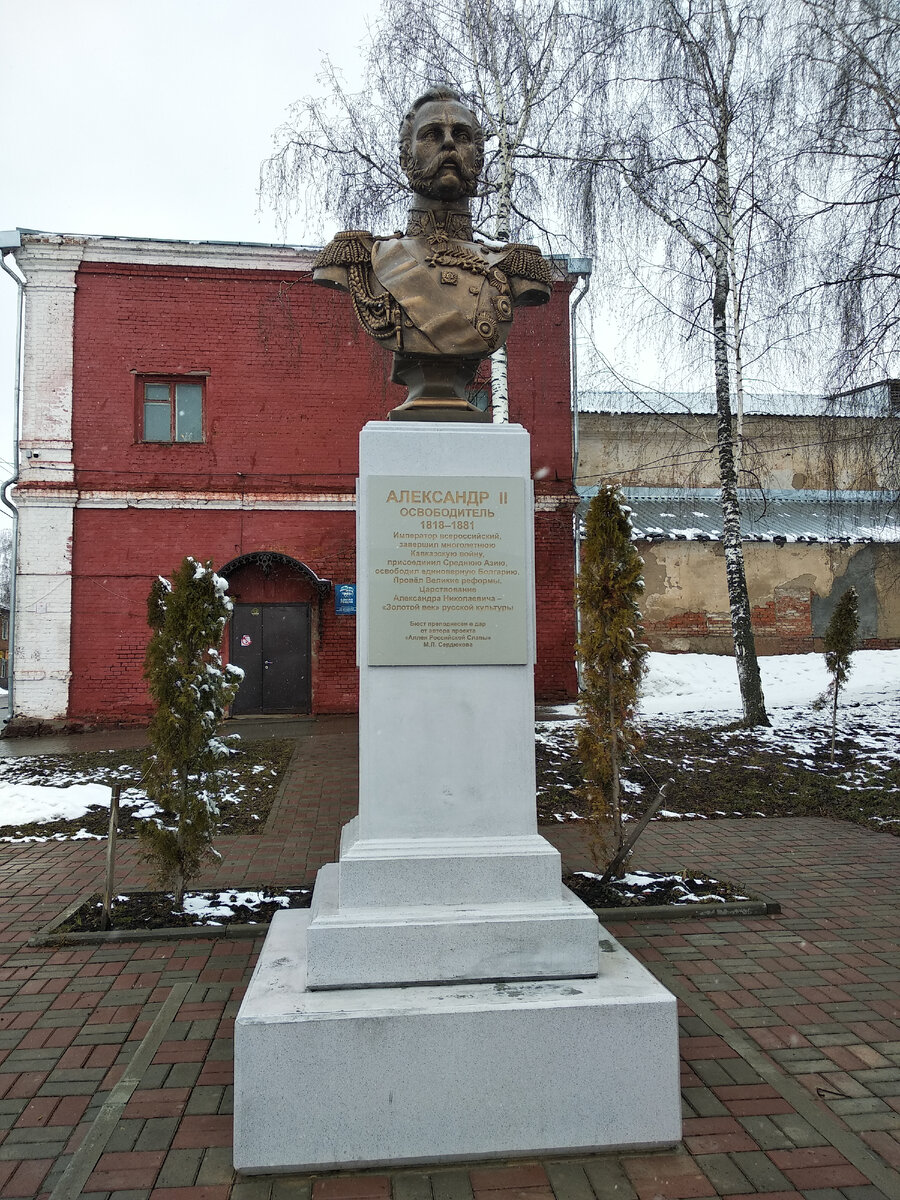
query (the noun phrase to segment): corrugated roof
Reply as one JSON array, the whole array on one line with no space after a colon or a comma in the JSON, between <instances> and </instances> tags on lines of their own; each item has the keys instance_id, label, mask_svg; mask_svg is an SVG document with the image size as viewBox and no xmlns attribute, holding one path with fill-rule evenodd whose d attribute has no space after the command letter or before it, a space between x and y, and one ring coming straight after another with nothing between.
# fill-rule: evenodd
<instances>
[{"instance_id":1,"label":"corrugated roof","mask_svg":"<svg viewBox=\"0 0 900 1200\"><path fill-rule=\"evenodd\" d=\"M744 415L790 416L794 417L831 415L872 416L884 415L890 407L890 381L884 381L834 398L830 403L819 394L747 393L744 397ZM716 412L715 397L713 391L683 392L667 392L643 390L600 391L589 390L578 393L579 413L625 414L712 415Z\"/></svg>"},{"instance_id":2,"label":"corrugated roof","mask_svg":"<svg viewBox=\"0 0 900 1200\"><path fill-rule=\"evenodd\" d=\"M744 541L811 542L900 542L900 498L893 492L844 492L837 495L821 491L755 491L740 489ZM641 540L722 540L722 514L718 489L690 489L625 487L623 493L630 509L635 538ZM596 489L579 487L582 514Z\"/></svg>"}]
</instances>

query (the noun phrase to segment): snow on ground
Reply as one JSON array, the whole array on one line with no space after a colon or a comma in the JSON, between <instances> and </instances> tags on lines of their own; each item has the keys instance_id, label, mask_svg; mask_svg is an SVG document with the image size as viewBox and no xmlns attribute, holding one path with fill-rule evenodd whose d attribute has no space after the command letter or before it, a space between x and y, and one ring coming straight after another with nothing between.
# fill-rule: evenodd
<instances>
[{"instance_id":1,"label":"snow on ground","mask_svg":"<svg viewBox=\"0 0 900 1200\"><path fill-rule=\"evenodd\" d=\"M288 908L290 904L289 895L274 895L266 891L253 890L247 891L238 891L233 889L228 891L195 893L185 893L182 912L202 917L232 917L236 906L254 908L266 901L273 901L283 908ZM309 889L294 889L303 893Z\"/></svg>"},{"instance_id":2,"label":"snow on ground","mask_svg":"<svg viewBox=\"0 0 900 1200\"><path fill-rule=\"evenodd\" d=\"M817 773L827 762L831 739L831 705L814 706L826 690L830 678L821 654L770 656L759 659L763 689L771 726L747 729L740 725L742 713L734 658L724 656L650 654L636 723L651 737L679 739L685 759L698 778L716 771L729 757L740 760L747 772L765 771L766 753L772 753L789 769ZM900 650L855 652L847 685L840 692L837 724L840 778L831 781L836 804L842 793L858 795L852 803L872 801L865 820L876 826L900 825L900 814L889 800L900 797L895 777L900 761ZM578 788L564 768L572 753L577 705L554 708L552 720L537 722L536 741L545 753L546 784L556 796L553 815L561 823L573 819L562 797ZM622 779L627 801L633 791L642 792L646 781L640 771L650 775L656 761L645 748ZM690 728L715 730L715 752L692 751L684 738ZM722 811L688 812L689 803L661 809L659 819L683 819L727 814ZM735 816L765 814L741 807L728 810ZM791 798L777 792L781 801Z\"/></svg>"},{"instance_id":3,"label":"snow on ground","mask_svg":"<svg viewBox=\"0 0 900 1200\"><path fill-rule=\"evenodd\" d=\"M742 712L734 659L724 656L651 654L638 717L657 728L667 725L723 726L740 720ZM821 654L766 656L759 659L763 690L771 727L754 730L759 745L778 746L814 768L816 751L831 737L831 703L817 710L813 706L826 690L830 677ZM900 651L863 650L853 654L850 677L839 695L838 727L840 736L852 738L857 751L888 766L900 759ZM734 741L734 753L740 753L741 735L724 732L723 742ZM858 783L852 770L847 777L847 786Z\"/></svg>"},{"instance_id":4,"label":"snow on ground","mask_svg":"<svg viewBox=\"0 0 900 1200\"><path fill-rule=\"evenodd\" d=\"M77 784L65 787L15 783L0 786L0 825L26 824L37 821L70 820L83 816L92 805L110 806L111 790L108 786L96 784Z\"/></svg>"},{"instance_id":5,"label":"snow on ground","mask_svg":"<svg viewBox=\"0 0 900 1200\"><path fill-rule=\"evenodd\" d=\"M652 652L648 656L648 668L643 685L638 716L652 720L658 717L675 716L691 724L723 724L739 720L742 714L739 687L734 659L727 656ZM764 697L770 714L777 722L779 709L810 709L813 703L827 688L829 677L822 654L764 656L759 659ZM840 695L840 706L894 704L900 701L900 650L860 650L853 655L851 674ZM566 719L578 715L576 705L554 707L554 717ZM541 722L544 727L553 722Z\"/></svg>"},{"instance_id":6,"label":"snow on ground","mask_svg":"<svg viewBox=\"0 0 900 1200\"><path fill-rule=\"evenodd\" d=\"M651 653L640 708L641 716L714 713L717 723L740 718L741 704L735 663L732 657L708 655ZM830 677L822 654L764 656L759 659L764 695L768 709L808 707L826 690ZM839 699L842 705L875 703L881 700L896 700L900 694L900 650L860 650L853 655L850 678Z\"/></svg>"},{"instance_id":7,"label":"snow on ground","mask_svg":"<svg viewBox=\"0 0 900 1200\"><path fill-rule=\"evenodd\" d=\"M14 829L30 823L46 823L58 820L75 820L84 815L90 807L99 805L108 810L111 798L111 788L87 782L90 772L74 767L61 766L55 771L45 771L39 755L0 759L0 826ZM120 798L120 810L139 820L159 815L162 809L154 802L149 800L139 781L137 786L123 786ZM0 836L0 842L28 842L76 839L101 839L106 836L82 829L75 832L55 832L51 834L12 835ZM235 790L226 786L213 798L221 811L242 801L242 789ZM253 767L253 774L265 773L278 774L274 768L260 764ZM118 769L123 780L134 774L134 769L127 764L121 764ZM3 779L5 768L18 772L18 779Z\"/></svg>"}]
</instances>

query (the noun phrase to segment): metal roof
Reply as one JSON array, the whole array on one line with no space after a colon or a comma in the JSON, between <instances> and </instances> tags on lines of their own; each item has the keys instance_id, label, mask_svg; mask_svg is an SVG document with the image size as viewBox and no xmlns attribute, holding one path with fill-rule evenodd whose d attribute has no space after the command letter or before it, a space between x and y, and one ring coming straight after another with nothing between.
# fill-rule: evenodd
<instances>
[{"instance_id":1,"label":"metal roof","mask_svg":"<svg viewBox=\"0 0 900 1200\"><path fill-rule=\"evenodd\" d=\"M900 498L895 492L850 491L834 494L824 491L765 491L740 489L744 541L797 542L900 542ZM718 541L722 540L722 515L719 489L690 489L623 487L622 492L630 509L635 538L639 540L687 540ZM579 510L583 517L589 500L598 488L578 487L582 500Z\"/></svg>"},{"instance_id":2,"label":"metal roof","mask_svg":"<svg viewBox=\"0 0 900 1200\"><path fill-rule=\"evenodd\" d=\"M886 380L828 398L818 394L781 393L745 393L743 412L749 416L810 417L829 415L866 416L886 415L892 408L892 387L897 381ZM637 415L643 414L692 415L697 416L714 415L716 411L715 395L712 391L678 392L621 389L608 391L584 390L578 394L578 409L580 413L624 414Z\"/></svg>"}]
</instances>

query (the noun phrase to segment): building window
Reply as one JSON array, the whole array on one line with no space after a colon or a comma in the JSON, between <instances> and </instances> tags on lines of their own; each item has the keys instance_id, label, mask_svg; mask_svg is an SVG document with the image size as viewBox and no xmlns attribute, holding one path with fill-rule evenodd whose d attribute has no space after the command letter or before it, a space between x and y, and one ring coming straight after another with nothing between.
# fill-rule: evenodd
<instances>
[{"instance_id":1,"label":"building window","mask_svg":"<svg viewBox=\"0 0 900 1200\"><path fill-rule=\"evenodd\" d=\"M203 441L203 381L144 379L139 382L141 441L151 443L198 443Z\"/></svg>"}]
</instances>

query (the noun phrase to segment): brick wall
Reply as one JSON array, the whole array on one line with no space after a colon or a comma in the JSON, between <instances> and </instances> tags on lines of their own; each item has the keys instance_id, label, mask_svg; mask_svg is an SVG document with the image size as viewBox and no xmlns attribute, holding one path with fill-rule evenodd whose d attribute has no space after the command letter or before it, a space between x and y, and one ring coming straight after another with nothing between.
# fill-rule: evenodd
<instances>
[{"instance_id":1,"label":"brick wall","mask_svg":"<svg viewBox=\"0 0 900 1200\"><path fill-rule=\"evenodd\" d=\"M537 512L535 520L535 549L537 660L535 674L535 693L539 703L563 702L574 698L577 692L574 649L575 639L575 614L573 594L574 556L572 507L567 504L552 512Z\"/></svg>"},{"instance_id":2,"label":"brick wall","mask_svg":"<svg viewBox=\"0 0 900 1200\"><path fill-rule=\"evenodd\" d=\"M72 673L69 714L82 719L125 720L145 717L151 711L141 670L150 632L146 622L146 598L155 575L169 576L187 553L219 568L244 553L272 549L308 565L318 576L339 583L355 578L354 514L350 512L243 512L179 510L124 510L86 509L76 511L73 570ZM354 618L335 615L332 595L326 596L320 604L312 589L300 579L276 575L268 586L248 572L237 572L230 589L239 600L267 602L306 601L312 605L312 688L315 713L355 711L357 700Z\"/></svg>"},{"instance_id":3,"label":"brick wall","mask_svg":"<svg viewBox=\"0 0 900 1200\"><path fill-rule=\"evenodd\" d=\"M352 487L358 467L358 433L365 421L380 420L405 398L405 390L388 382L391 356L360 330L347 297L314 285L307 273L217 270L193 267L172 268L88 262L78 271L76 296L73 435L80 488L149 487L230 491L251 481L255 490L281 491L287 486L333 490ZM547 483L570 479L571 431L569 408L568 285L559 285L546 308L519 310L510 343L510 418L530 430L536 478ZM204 444L138 445L135 373L179 374L208 370Z\"/></svg>"},{"instance_id":4,"label":"brick wall","mask_svg":"<svg viewBox=\"0 0 900 1200\"><path fill-rule=\"evenodd\" d=\"M71 716L82 719L135 720L151 711L142 674L143 657L150 634L146 621L146 598L155 575L170 576L186 553L220 568L238 556L260 550L275 550L309 566L320 577L338 584L355 581L355 533L353 512L255 512L85 509L76 511L73 567ZM332 593L320 601L311 585L292 573L275 571L267 581L256 570L240 569L231 577L229 591L239 602L305 602L311 604L312 704L315 713L354 712L358 702L358 679L355 661L355 617L335 614ZM535 675L536 698L543 703L565 701L575 696L571 513L564 510L536 515L536 579L538 660Z\"/></svg>"},{"instance_id":5,"label":"brick wall","mask_svg":"<svg viewBox=\"0 0 900 1200\"><path fill-rule=\"evenodd\" d=\"M754 542L744 543L744 559L757 649L760 654L821 652L825 630L837 600L851 583L856 588L860 604L860 645L867 648L888 647L900 643L900 597L896 585L900 563L900 546L895 543L875 544L790 543ZM724 553L721 543L680 540L640 542L646 587L641 606L646 637L651 649L666 652L733 653Z\"/></svg>"},{"instance_id":6,"label":"brick wall","mask_svg":"<svg viewBox=\"0 0 900 1200\"><path fill-rule=\"evenodd\" d=\"M813 636L811 614L811 593L805 596L777 597L764 604L751 607L751 617L757 652L761 655L824 652L824 638ZM667 652L683 652L733 654L730 614L726 613L710 613L696 611L676 614L662 621L644 621L645 640L652 650ZM859 649L900 649L900 636L892 637L861 637Z\"/></svg>"},{"instance_id":7,"label":"brick wall","mask_svg":"<svg viewBox=\"0 0 900 1200\"><path fill-rule=\"evenodd\" d=\"M75 312L72 427L77 486L83 501L75 514L72 597L70 717L105 721L145 719L150 709L141 670L147 641L146 596L156 574L170 575L186 553L221 566L245 553L273 549L307 565L319 576L340 584L355 580L355 517L349 506L358 467L358 433L365 421L381 419L404 398L404 390L387 382L391 357L359 329L346 297L315 286L302 270L246 270L87 261L78 270ZM574 696L569 380L568 284L559 284L548 307L520 310L510 344L510 418L529 428L538 497L561 497L558 510L537 513L537 696L545 702ZM358 702L354 618L335 615L332 595L321 602L295 578L265 581L241 571L231 585L239 599L312 601L312 711L320 713L354 711ZM141 445L137 381L142 374L179 375L205 371L204 443Z\"/></svg>"},{"instance_id":8,"label":"brick wall","mask_svg":"<svg viewBox=\"0 0 900 1200\"><path fill-rule=\"evenodd\" d=\"M664 620L644 620L645 639L651 650L733 654L730 613L726 612L691 611L676 614ZM822 649L821 639L812 639L810 595L804 598L793 597L788 600L779 597L751 608L751 618L758 654L804 653Z\"/></svg>"}]
</instances>

